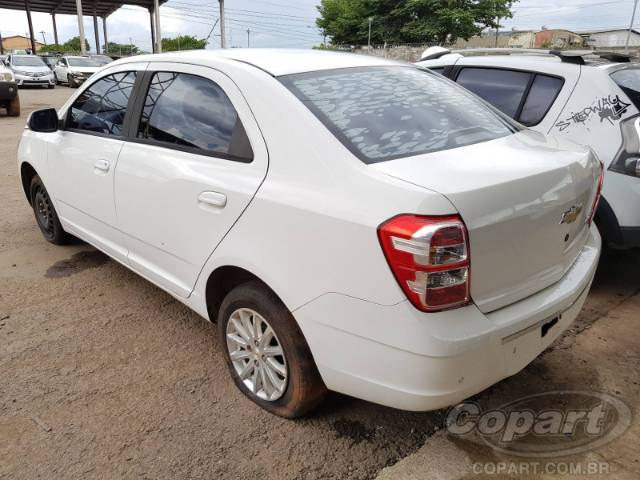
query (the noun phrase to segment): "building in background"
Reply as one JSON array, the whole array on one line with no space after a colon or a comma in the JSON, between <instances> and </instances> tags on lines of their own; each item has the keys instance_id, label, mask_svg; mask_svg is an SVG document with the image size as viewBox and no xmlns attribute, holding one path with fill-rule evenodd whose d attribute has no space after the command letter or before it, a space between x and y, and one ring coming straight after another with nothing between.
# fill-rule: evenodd
<instances>
[{"instance_id":1,"label":"building in background","mask_svg":"<svg viewBox=\"0 0 640 480\"><path fill-rule=\"evenodd\" d=\"M578 34L569 30L555 29L544 29L535 34L535 48L555 48L559 49L574 48L584 48L584 38Z\"/></svg>"},{"instance_id":2,"label":"building in background","mask_svg":"<svg viewBox=\"0 0 640 480\"><path fill-rule=\"evenodd\" d=\"M535 40L537 31L531 30L524 30L520 31L515 29L509 32L508 47L513 48L534 48L535 44Z\"/></svg>"},{"instance_id":3,"label":"building in background","mask_svg":"<svg viewBox=\"0 0 640 480\"><path fill-rule=\"evenodd\" d=\"M31 43L29 37L17 35L17 36L2 37L2 42L4 51L6 52L27 51L31 51ZM39 42L35 41L36 52L45 45Z\"/></svg>"},{"instance_id":4,"label":"building in background","mask_svg":"<svg viewBox=\"0 0 640 480\"><path fill-rule=\"evenodd\" d=\"M579 33L585 40L587 46L598 49L617 48L624 48L625 46L628 33L628 29L613 29L609 30L580 31ZM629 47L640 47L640 32L636 30L631 30L631 34L629 38Z\"/></svg>"}]
</instances>

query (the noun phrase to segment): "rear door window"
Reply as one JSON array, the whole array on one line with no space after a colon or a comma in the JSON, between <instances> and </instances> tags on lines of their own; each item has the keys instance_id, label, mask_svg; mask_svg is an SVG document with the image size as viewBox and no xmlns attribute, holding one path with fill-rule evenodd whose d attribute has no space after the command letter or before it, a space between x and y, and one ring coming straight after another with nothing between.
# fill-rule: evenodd
<instances>
[{"instance_id":1,"label":"rear door window","mask_svg":"<svg viewBox=\"0 0 640 480\"><path fill-rule=\"evenodd\" d=\"M493 105L504 113L513 118L515 118L531 77L531 73L498 69L476 68L463 68L455 81Z\"/></svg>"},{"instance_id":2,"label":"rear door window","mask_svg":"<svg viewBox=\"0 0 640 480\"><path fill-rule=\"evenodd\" d=\"M564 83L563 79L542 74L494 68L465 67L459 73L456 81L463 86L493 105L504 113L520 122L526 126L534 126L541 122L557 97Z\"/></svg>"},{"instance_id":3,"label":"rear door window","mask_svg":"<svg viewBox=\"0 0 640 480\"><path fill-rule=\"evenodd\" d=\"M187 150L247 162L252 160L253 154L245 131L237 113L230 100L221 88L211 80L191 74L172 72L158 72L153 75L144 104L137 134L139 139Z\"/></svg>"},{"instance_id":4,"label":"rear door window","mask_svg":"<svg viewBox=\"0 0 640 480\"><path fill-rule=\"evenodd\" d=\"M367 164L454 148L490 140L509 135L518 129L516 125L440 75L414 67L361 67L319 71L279 77L280 81L295 94L333 134L355 155Z\"/></svg>"}]
</instances>

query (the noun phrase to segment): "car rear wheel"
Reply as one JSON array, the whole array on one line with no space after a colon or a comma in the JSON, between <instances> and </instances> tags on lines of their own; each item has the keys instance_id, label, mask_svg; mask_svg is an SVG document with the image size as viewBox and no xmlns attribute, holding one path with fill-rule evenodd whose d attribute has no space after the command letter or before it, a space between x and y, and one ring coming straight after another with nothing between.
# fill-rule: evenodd
<instances>
[{"instance_id":1,"label":"car rear wheel","mask_svg":"<svg viewBox=\"0 0 640 480\"><path fill-rule=\"evenodd\" d=\"M256 280L234 288L224 299L218 317L218 333L228 367L234 381L243 394L269 412L287 418L302 416L318 405L326 393L326 388L320 376L308 346L294 318L273 292Z\"/></svg>"},{"instance_id":2,"label":"car rear wheel","mask_svg":"<svg viewBox=\"0 0 640 480\"><path fill-rule=\"evenodd\" d=\"M56 211L49 195L43 183L37 174L31 179L30 190L31 203L36 219L37 223L45 239L50 242L57 245L61 245L69 243L73 237L64 231L60 222Z\"/></svg>"},{"instance_id":3,"label":"car rear wheel","mask_svg":"<svg viewBox=\"0 0 640 480\"><path fill-rule=\"evenodd\" d=\"M8 115L11 116L20 116L21 109L19 97L17 94L16 97L8 103L7 110Z\"/></svg>"},{"instance_id":4,"label":"car rear wheel","mask_svg":"<svg viewBox=\"0 0 640 480\"><path fill-rule=\"evenodd\" d=\"M55 88L55 85L54 84L50 84L49 83L48 88L51 89Z\"/></svg>"}]
</instances>

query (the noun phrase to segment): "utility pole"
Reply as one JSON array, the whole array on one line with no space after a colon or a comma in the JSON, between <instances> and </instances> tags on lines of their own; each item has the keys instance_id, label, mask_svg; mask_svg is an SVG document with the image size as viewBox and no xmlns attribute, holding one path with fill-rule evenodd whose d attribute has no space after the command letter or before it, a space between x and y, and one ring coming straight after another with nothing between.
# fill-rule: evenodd
<instances>
[{"instance_id":1,"label":"utility pole","mask_svg":"<svg viewBox=\"0 0 640 480\"><path fill-rule=\"evenodd\" d=\"M2 39L2 35L0 31L0 54L4 54L4 48Z\"/></svg>"},{"instance_id":2,"label":"utility pole","mask_svg":"<svg viewBox=\"0 0 640 480\"><path fill-rule=\"evenodd\" d=\"M38 32L42 34L43 42L46 46L47 44L45 36L45 32L43 31Z\"/></svg>"},{"instance_id":3,"label":"utility pole","mask_svg":"<svg viewBox=\"0 0 640 480\"><path fill-rule=\"evenodd\" d=\"M368 20L368 50L370 50L371 46L371 29L372 25L373 17L369 17Z\"/></svg>"},{"instance_id":4,"label":"utility pole","mask_svg":"<svg viewBox=\"0 0 640 480\"><path fill-rule=\"evenodd\" d=\"M247 48L250 48L250 30L248 27L247 32Z\"/></svg>"},{"instance_id":5,"label":"utility pole","mask_svg":"<svg viewBox=\"0 0 640 480\"><path fill-rule=\"evenodd\" d=\"M224 0L219 0L220 12L220 26L221 44L221 48L226 48L225 27L224 6Z\"/></svg>"},{"instance_id":6,"label":"utility pole","mask_svg":"<svg viewBox=\"0 0 640 480\"><path fill-rule=\"evenodd\" d=\"M132 55L132 51L133 45L132 39L133 38L129 37L130 44L130 48L129 55Z\"/></svg>"},{"instance_id":7,"label":"utility pole","mask_svg":"<svg viewBox=\"0 0 640 480\"><path fill-rule=\"evenodd\" d=\"M629 28L626 39L625 48L625 52L628 53L629 49L629 45L630 37L634 22L635 18L636 10L638 2L638 0L635 0L634 5L633 11Z\"/></svg>"}]
</instances>

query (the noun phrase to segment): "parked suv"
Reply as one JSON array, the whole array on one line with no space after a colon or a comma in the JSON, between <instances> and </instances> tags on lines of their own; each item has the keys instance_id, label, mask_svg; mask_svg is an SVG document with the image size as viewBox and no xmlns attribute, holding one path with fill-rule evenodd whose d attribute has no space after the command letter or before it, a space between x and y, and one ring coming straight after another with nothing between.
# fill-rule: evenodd
<instances>
[{"instance_id":1,"label":"parked suv","mask_svg":"<svg viewBox=\"0 0 640 480\"><path fill-rule=\"evenodd\" d=\"M100 66L94 61L88 57L76 56L61 56L58 60L54 68L54 72L57 84L66 83L72 88L76 88L86 81L92 74L99 70Z\"/></svg>"},{"instance_id":2,"label":"parked suv","mask_svg":"<svg viewBox=\"0 0 640 480\"><path fill-rule=\"evenodd\" d=\"M9 116L20 116L20 102L18 92L18 88L13 73L2 63L0 63L0 108L5 108Z\"/></svg>"},{"instance_id":3,"label":"parked suv","mask_svg":"<svg viewBox=\"0 0 640 480\"><path fill-rule=\"evenodd\" d=\"M529 50L497 49L472 50L453 52L437 47L425 51L426 60L418 63L448 77L483 98L503 112L526 126L543 133L565 138L591 147L605 164L606 172L603 190L603 197L596 215L596 222L606 243L613 248L640 247L640 103L640 64L629 63L629 57L619 53L601 52L597 56L583 52L554 52Z\"/></svg>"},{"instance_id":4,"label":"parked suv","mask_svg":"<svg viewBox=\"0 0 640 480\"><path fill-rule=\"evenodd\" d=\"M55 87L55 81L53 73L42 59L36 55L10 54L6 61L7 65L12 71L14 75L16 83L20 86L45 86L51 89Z\"/></svg>"},{"instance_id":5,"label":"parked suv","mask_svg":"<svg viewBox=\"0 0 640 480\"><path fill-rule=\"evenodd\" d=\"M290 418L313 408L328 389L398 408L413 410L437 409L457 402L524 368L574 321L585 300L600 256L600 237L591 220L598 201L602 166L590 149L525 129L452 82L422 68L371 57L334 52L230 49L139 56L114 62L96 74L57 111L50 109L32 113L17 153L23 187L44 237L60 245L71 235L84 239L218 325L219 339L233 379L243 393L267 410Z\"/></svg>"}]
</instances>

